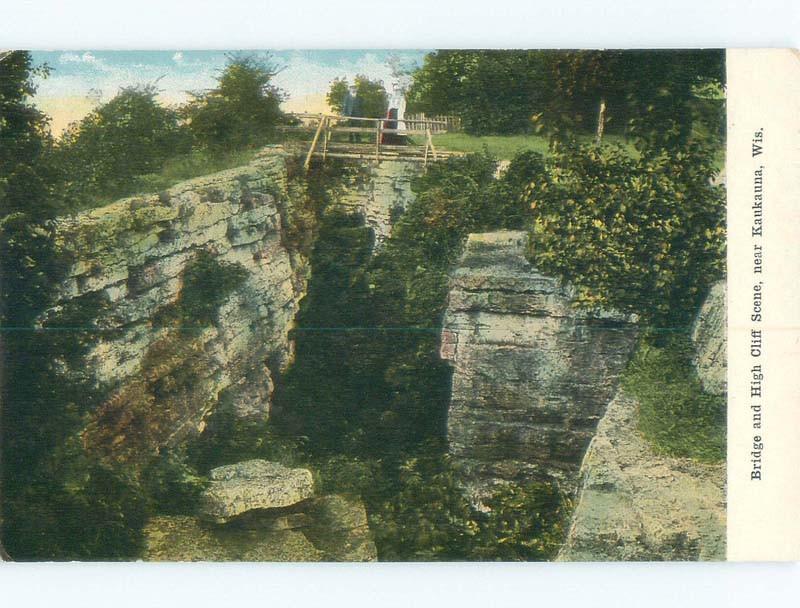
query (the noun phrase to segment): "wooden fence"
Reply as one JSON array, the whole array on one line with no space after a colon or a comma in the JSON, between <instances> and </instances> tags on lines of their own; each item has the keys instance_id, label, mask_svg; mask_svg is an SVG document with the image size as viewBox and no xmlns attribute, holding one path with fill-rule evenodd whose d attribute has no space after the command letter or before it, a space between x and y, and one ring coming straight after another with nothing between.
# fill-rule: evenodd
<instances>
[{"instance_id":1,"label":"wooden fence","mask_svg":"<svg viewBox=\"0 0 800 608\"><path fill-rule=\"evenodd\" d=\"M424 113L409 113L405 114L405 120L408 125L419 123L432 123L432 128L431 130L434 134L447 131L461 131L462 127L461 117L452 115L442 115L428 116Z\"/></svg>"},{"instance_id":2,"label":"wooden fence","mask_svg":"<svg viewBox=\"0 0 800 608\"><path fill-rule=\"evenodd\" d=\"M349 117L340 115L299 113L291 115L296 119L296 124L283 128L287 131L314 131L304 165L307 170L310 165L311 159L315 156L338 158L371 158L377 161L384 159L393 159L416 160L426 164L429 158L436 160L450 156L456 153L435 148L432 137L435 128L440 133L446 130L445 122L428 119L400 119ZM424 145L407 140L403 143L384 143L385 135L418 138L424 139ZM346 142L334 141L334 134L346 134L359 140ZM372 143L361 143L360 138L365 135Z\"/></svg>"}]
</instances>

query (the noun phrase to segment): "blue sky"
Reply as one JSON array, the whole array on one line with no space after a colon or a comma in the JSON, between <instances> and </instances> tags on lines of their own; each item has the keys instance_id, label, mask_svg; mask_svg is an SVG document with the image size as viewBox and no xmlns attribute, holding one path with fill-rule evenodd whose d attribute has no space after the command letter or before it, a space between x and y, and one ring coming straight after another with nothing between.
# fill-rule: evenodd
<instances>
[{"instance_id":1,"label":"blue sky","mask_svg":"<svg viewBox=\"0 0 800 608\"><path fill-rule=\"evenodd\" d=\"M36 100L42 109L53 117L53 129L58 132L66 123L78 119L98 103L110 99L124 86L155 83L164 102L177 103L186 100L186 92L210 88L226 61L226 55L237 51L33 51L35 63L47 63L51 69L49 77L40 80ZM426 51L420 50L295 50L269 51L273 61L281 70L274 82L290 95L287 109L318 111L330 82L337 77L353 78L357 73L383 80L389 87L392 77L388 61L394 56L405 68L421 63ZM268 51L246 51L263 55Z\"/></svg>"}]
</instances>

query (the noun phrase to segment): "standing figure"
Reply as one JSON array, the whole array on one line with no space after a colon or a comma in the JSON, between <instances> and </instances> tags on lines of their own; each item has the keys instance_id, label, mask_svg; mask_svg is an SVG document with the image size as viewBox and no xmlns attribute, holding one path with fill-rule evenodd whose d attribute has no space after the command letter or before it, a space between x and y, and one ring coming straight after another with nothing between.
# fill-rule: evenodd
<instances>
[{"instance_id":1,"label":"standing figure","mask_svg":"<svg viewBox=\"0 0 800 608\"><path fill-rule=\"evenodd\" d=\"M350 117L361 117L361 101L358 95L356 85L350 85L345 96L343 104L343 115ZM349 141L352 143L360 143L360 133L349 133ZM352 121L352 120L345 123L350 127L362 127L360 121Z\"/></svg>"}]
</instances>

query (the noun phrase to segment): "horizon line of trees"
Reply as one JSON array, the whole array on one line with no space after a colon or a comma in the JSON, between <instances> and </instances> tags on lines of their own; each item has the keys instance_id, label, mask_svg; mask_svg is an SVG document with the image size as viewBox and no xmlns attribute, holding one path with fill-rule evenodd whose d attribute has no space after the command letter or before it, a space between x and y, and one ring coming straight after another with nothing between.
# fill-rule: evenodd
<instances>
[{"instance_id":1,"label":"horizon line of trees","mask_svg":"<svg viewBox=\"0 0 800 608\"><path fill-rule=\"evenodd\" d=\"M411 84L407 93L408 111L456 115L461 117L466 132L477 135L528 133L543 130L559 140L578 133L602 133L606 128L622 135L632 126L640 131L643 126L662 131L670 138L686 142L695 123L704 122L706 129L721 130L723 121L722 104L710 102L720 100L725 82L724 50L618 50L584 51L527 50L437 50L426 55L422 66L411 74Z\"/></svg>"}]
</instances>

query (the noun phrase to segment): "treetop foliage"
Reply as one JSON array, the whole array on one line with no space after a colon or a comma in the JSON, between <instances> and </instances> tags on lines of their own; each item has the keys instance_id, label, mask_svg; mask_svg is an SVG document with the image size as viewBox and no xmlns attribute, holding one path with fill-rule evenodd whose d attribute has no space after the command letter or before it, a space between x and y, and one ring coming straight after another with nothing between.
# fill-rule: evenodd
<instances>
[{"instance_id":1,"label":"treetop foliage","mask_svg":"<svg viewBox=\"0 0 800 608\"><path fill-rule=\"evenodd\" d=\"M249 55L230 55L226 66L218 79L218 85L213 90L193 93L193 99L183 110L183 116L187 119L190 130L197 144L203 147L229 150L268 143L270 137L274 135L276 126L285 119L279 105L286 99L286 93L272 83L279 70L268 55L264 57Z\"/></svg>"},{"instance_id":2,"label":"treetop foliage","mask_svg":"<svg viewBox=\"0 0 800 608\"><path fill-rule=\"evenodd\" d=\"M388 96L382 81L369 79L366 75L357 75L354 81L355 95L354 106L350 115L369 118L384 118L388 110ZM345 112L346 99L350 92L350 84L346 78L337 78L332 83L326 98L329 105L334 111L341 114Z\"/></svg>"},{"instance_id":3,"label":"treetop foliage","mask_svg":"<svg viewBox=\"0 0 800 608\"><path fill-rule=\"evenodd\" d=\"M607 104L607 124L618 132L624 132L631 121L644 121L663 130L678 129L676 136L685 139L692 124L688 113L695 87L710 81L724 83L724 55L722 51L556 51L440 50L427 55L421 68L414 73L408 96L409 110L460 115L466 131L476 134L525 132L538 127L562 137L567 132L592 132L597 123L600 100Z\"/></svg>"},{"instance_id":4,"label":"treetop foliage","mask_svg":"<svg viewBox=\"0 0 800 608\"><path fill-rule=\"evenodd\" d=\"M68 206L75 207L86 203L82 199L103 194L112 197L125 193L137 176L159 170L168 158L189 150L190 141L181 124L177 110L161 105L157 99L158 90L152 85L124 88L113 98L67 129L56 147L56 159L65 176Z\"/></svg>"}]
</instances>

